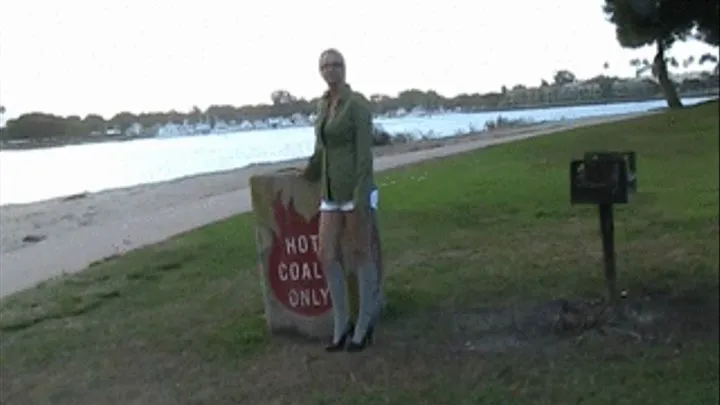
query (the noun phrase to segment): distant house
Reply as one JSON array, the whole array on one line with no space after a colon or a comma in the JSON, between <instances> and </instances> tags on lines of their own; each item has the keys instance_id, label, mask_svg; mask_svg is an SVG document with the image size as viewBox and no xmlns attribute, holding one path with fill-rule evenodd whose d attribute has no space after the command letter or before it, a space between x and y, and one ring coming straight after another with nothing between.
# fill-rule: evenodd
<instances>
[{"instance_id":1,"label":"distant house","mask_svg":"<svg viewBox=\"0 0 720 405\"><path fill-rule=\"evenodd\" d=\"M188 133L197 134L208 134L212 132L213 128L210 123L202 122L195 124L188 124L183 126L184 132Z\"/></svg>"},{"instance_id":2,"label":"distant house","mask_svg":"<svg viewBox=\"0 0 720 405\"><path fill-rule=\"evenodd\" d=\"M146 128L145 133L144 135L149 136L157 136L158 133L163 126L162 124L156 123L151 127L150 128Z\"/></svg>"},{"instance_id":3,"label":"distant house","mask_svg":"<svg viewBox=\"0 0 720 405\"><path fill-rule=\"evenodd\" d=\"M224 121L220 119L217 119L214 124L213 129L212 127L212 132L227 132L230 130L230 126Z\"/></svg>"},{"instance_id":4,"label":"distant house","mask_svg":"<svg viewBox=\"0 0 720 405\"><path fill-rule=\"evenodd\" d=\"M580 99L600 99L601 91L600 85L596 83L586 83L580 82L578 83L571 83L563 85L558 89L557 96L557 101L572 101Z\"/></svg>"},{"instance_id":5,"label":"distant house","mask_svg":"<svg viewBox=\"0 0 720 405\"><path fill-rule=\"evenodd\" d=\"M244 120L240 123L239 128L241 130L250 130L254 129L254 128L253 124L250 121Z\"/></svg>"},{"instance_id":6,"label":"distant house","mask_svg":"<svg viewBox=\"0 0 720 405\"><path fill-rule=\"evenodd\" d=\"M265 129L269 127L268 123L262 120L254 120L252 124L254 129Z\"/></svg>"},{"instance_id":7,"label":"distant house","mask_svg":"<svg viewBox=\"0 0 720 405\"><path fill-rule=\"evenodd\" d=\"M299 113L295 113L290 118L293 124L295 125L304 126L312 124L306 115Z\"/></svg>"},{"instance_id":8,"label":"distant house","mask_svg":"<svg viewBox=\"0 0 720 405\"><path fill-rule=\"evenodd\" d=\"M167 123L159 128L156 134L156 137L163 138L175 137L180 136L186 135L187 133L184 126L172 123Z\"/></svg>"},{"instance_id":9,"label":"distant house","mask_svg":"<svg viewBox=\"0 0 720 405\"><path fill-rule=\"evenodd\" d=\"M131 125L125 131L125 136L132 137L136 137L142 135L144 129L143 127L140 123L136 122Z\"/></svg>"},{"instance_id":10,"label":"distant house","mask_svg":"<svg viewBox=\"0 0 720 405\"><path fill-rule=\"evenodd\" d=\"M293 126L293 122L290 119L282 117L271 117L267 119L266 118L267 125L271 128L283 128Z\"/></svg>"},{"instance_id":11,"label":"distant house","mask_svg":"<svg viewBox=\"0 0 720 405\"><path fill-rule=\"evenodd\" d=\"M105 131L105 135L110 137L119 136L123 135L123 133L120 129L116 127L111 127L113 128L110 128Z\"/></svg>"},{"instance_id":12,"label":"distant house","mask_svg":"<svg viewBox=\"0 0 720 405\"><path fill-rule=\"evenodd\" d=\"M427 115L427 110L424 108L420 106L416 106L412 108L408 114L408 115L413 116L422 116Z\"/></svg>"}]
</instances>

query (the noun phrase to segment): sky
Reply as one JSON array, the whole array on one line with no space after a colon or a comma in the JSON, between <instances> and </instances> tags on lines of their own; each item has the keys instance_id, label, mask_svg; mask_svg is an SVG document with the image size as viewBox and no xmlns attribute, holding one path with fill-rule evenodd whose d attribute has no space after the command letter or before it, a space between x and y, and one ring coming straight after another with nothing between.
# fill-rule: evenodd
<instances>
[{"instance_id":1,"label":"sky","mask_svg":"<svg viewBox=\"0 0 720 405\"><path fill-rule=\"evenodd\" d=\"M6 119L35 110L68 116L98 113L108 118L118 112L189 111L194 105L204 109L213 104L239 105L269 102L272 90L286 89L294 95L309 98L319 95L325 88L317 70L320 51L333 46L345 54L348 80L353 88L368 95L378 93L394 95L405 88L433 89L444 95L494 91L517 84L537 86L543 78L550 80L556 70L567 69L584 79L603 73L603 63L610 62L607 74L629 76L635 73L628 63L631 58L653 58L653 49L623 50L616 41L614 30L601 11L602 0L489 1L451 0L424 2L373 0L351 2L318 0L205 0L201 1L149 0L100 1L94 0L0 0L0 103L7 108ZM680 58L712 51L707 45L694 42L675 45L671 54Z\"/></svg>"}]
</instances>

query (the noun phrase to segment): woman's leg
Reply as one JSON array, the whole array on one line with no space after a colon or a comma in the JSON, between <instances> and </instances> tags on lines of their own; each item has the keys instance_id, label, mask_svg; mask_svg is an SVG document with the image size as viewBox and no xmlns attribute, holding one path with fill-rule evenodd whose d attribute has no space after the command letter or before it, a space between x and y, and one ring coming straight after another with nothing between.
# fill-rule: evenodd
<instances>
[{"instance_id":1,"label":"woman's leg","mask_svg":"<svg viewBox=\"0 0 720 405\"><path fill-rule=\"evenodd\" d=\"M376 298L378 311L381 311L384 305L383 275L382 245L379 232L379 228L377 210L372 210L372 249L373 255L376 265L378 277L377 276Z\"/></svg>"},{"instance_id":2,"label":"woman's leg","mask_svg":"<svg viewBox=\"0 0 720 405\"><path fill-rule=\"evenodd\" d=\"M378 310L376 293L378 284L378 270L371 246L372 234L372 214L367 210L357 209L346 216L346 229L350 237L350 249L353 255L353 260L357 267L357 272L359 292L359 309L357 321L352 341L357 344L361 343L376 317Z\"/></svg>"},{"instance_id":3,"label":"woman's leg","mask_svg":"<svg viewBox=\"0 0 720 405\"><path fill-rule=\"evenodd\" d=\"M375 260L378 273L378 282L377 289L375 293L377 302L378 316L384 307L385 301L383 286L383 277L384 277L382 253L382 246L379 231L378 217L379 195L379 191L376 187L370 194L371 219L372 217L371 228L372 231L371 236L372 241L371 243L373 256Z\"/></svg>"},{"instance_id":4,"label":"woman's leg","mask_svg":"<svg viewBox=\"0 0 720 405\"><path fill-rule=\"evenodd\" d=\"M321 211L320 215L319 234L320 249L319 258L323 269L330 293L332 304L333 317L334 321L333 343L337 343L344 335L349 322L349 312L347 306L347 302L345 281L343 271L338 252L339 247L339 239L343 225L343 214L339 212L325 211Z\"/></svg>"}]
</instances>

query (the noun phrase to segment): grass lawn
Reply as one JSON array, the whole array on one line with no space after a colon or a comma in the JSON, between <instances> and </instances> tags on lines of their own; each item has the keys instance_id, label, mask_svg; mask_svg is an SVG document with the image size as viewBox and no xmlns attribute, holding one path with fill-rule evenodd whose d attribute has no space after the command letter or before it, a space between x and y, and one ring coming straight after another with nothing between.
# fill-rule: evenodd
<instances>
[{"instance_id":1,"label":"grass lawn","mask_svg":"<svg viewBox=\"0 0 720 405\"><path fill-rule=\"evenodd\" d=\"M598 404L704 405L718 403L718 186L719 144L718 103L504 145L381 174L381 226L386 262L388 309L371 350L358 354L325 354L321 345L269 337L266 332L251 215L241 215L97 265L76 275L52 281L4 299L0 305L2 404L105 405L264 404L460 404ZM635 150L638 155L638 193L632 204L615 209L619 287L627 291L623 306L627 320L588 322L604 290L597 209L569 205L568 168L570 159L596 149Z\"/></svg>"}]
</instances>

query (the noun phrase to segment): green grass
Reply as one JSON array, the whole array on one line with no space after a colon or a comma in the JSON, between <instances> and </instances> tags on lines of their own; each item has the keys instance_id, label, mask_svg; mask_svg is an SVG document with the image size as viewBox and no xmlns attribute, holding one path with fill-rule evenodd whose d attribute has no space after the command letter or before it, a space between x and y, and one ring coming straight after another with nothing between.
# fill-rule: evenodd
<instances>
[{"instance_id":1,"label":"green grass","mask_svg":"<svg viewBox=\"0 0 720 405\"><path fill-rule=\"evenodd\" d=\"M575 130L429 162L379 175L382 192L380 220L386 261L388 310L375 347L359 355L326 355L321 346L272 338L266 332L251 215L241 215L99 264L79 274L46 283L4 299L0 307L2 404L379 404L610 404L697 405L718 403L717 295L718 291L718 104L711 104L618 123ZM489 338L471 321L490 308L560 298L592 298L604 294L598 221L595 208L569 205L567 172L570 159L597 149L637 151L639 191L632 204L615 209L619 285L638 303L649 297L680 314L657 332L662 339L640 341L594 333L576 333L538 345L548 350L469 350L467 344Z\"/></svg>"}]
</instances>

